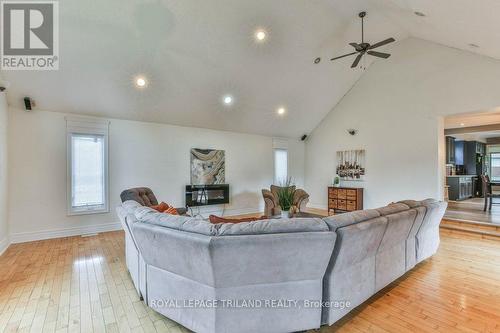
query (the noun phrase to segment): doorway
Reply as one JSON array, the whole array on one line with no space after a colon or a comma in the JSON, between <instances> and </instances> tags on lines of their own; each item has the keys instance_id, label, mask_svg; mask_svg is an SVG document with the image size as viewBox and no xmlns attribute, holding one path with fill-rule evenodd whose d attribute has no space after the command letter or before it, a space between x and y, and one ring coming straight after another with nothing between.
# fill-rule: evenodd
<instances>
[{"instance_id":1,"label":"doorway","mask_svg":"<svg viewBox=\"0 0 500 333\"><path fill-rule=\"evenodd\" d=\"M448 207L444 219L500 225L500 108L491 112L482 112L449 116L444 119L446 149L445 166L446 173L445 186L445 195L448 201ZM491 192L499 197L491 199L487 194Z\"/></svg>"}]
</instances>

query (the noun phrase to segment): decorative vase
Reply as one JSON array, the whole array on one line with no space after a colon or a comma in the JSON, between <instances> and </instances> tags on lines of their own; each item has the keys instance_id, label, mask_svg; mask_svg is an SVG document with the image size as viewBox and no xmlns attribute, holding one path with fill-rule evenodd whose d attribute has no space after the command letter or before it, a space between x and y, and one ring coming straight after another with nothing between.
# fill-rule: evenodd
<instances>
[{"instance_id":1,"label":"decorative vase","mask_svg":"<svg viewBox=\"0 0 500 333\"><path fill-rule=\"evenodd\" d=\"M340 187L340 177L337 175L333 177L332 184L333 187Z\"/></svg>"},{"instance_id":2,"label":"decorative vase","mask_svg":"<svg viewBox=\"0 0 500 333\"><path fill-rule=\"evenodd\" d=\"M281 218L289 218L290 216L290 211L286 210L282 210L281 213Z\"/></svg>"}]
</instances>

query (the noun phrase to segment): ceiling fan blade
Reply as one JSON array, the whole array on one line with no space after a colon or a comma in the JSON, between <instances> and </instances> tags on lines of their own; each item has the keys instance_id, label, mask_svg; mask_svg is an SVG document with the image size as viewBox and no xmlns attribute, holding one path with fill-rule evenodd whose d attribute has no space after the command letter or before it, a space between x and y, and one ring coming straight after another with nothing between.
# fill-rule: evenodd
<instances>
[{"instance_id":1,"label":"ceiling fan blade","mask_svg":"<svg viewBox=\"0 0 500 333\"><path fill-rule=\"evenodd\" d=\"M392 54L385 53L374 51L368 51L367 53L370 55L375 56L377 57L386 59L390 57L391 55Z\"/></svg>"},{"instance_id":2,"label":"ceiling fan blade","mask_svg":"<svg viewBox=\"0 0 500 333\"><path fill-rule=\"evenodd\" d=\"M377 48L384 45L394 42L396 40L393 38L389 38L387 39L382 41L374 44L369 47L368 49L372 49Z\"/></svg>"},{"instance_id":3,"label":"ceiling fan blade","mask_svg":"<svg viewBox=\"0 0 500 333\"><path fill-rule=\"evenodd\" d=\"M351 68L353 68L357 67L357 66L359 63L363 55L363 53L360 53L356 58L355 60L351 66Z\"/></svg>"},{"instance_id":4,"label":"ceiling fan blade","mask_svg":"<svg viewBox=\"0 0 500 333\"><path fill-rule=\"evenodd\" d=\"M357 52L358 54L357 50L356 52L354 52L340 56L332 58L331 60L330 58L331 61L345 57L356 54Z\"/></svg>"}]
</instances>

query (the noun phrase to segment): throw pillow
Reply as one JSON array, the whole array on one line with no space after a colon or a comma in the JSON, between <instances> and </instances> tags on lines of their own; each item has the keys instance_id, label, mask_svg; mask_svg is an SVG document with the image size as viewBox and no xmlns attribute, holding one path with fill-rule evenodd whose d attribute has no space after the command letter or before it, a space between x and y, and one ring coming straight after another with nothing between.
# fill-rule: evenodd
<instances>
[{"instance_id":1,"label":"throw pillow","mask_svg":"<svg viewBox=\"0 0 500 333\"><path fill-rule=\"evenodd\" d=\"M227 218L219 217L214 215L210 215L209 217L209 221L213 224L226 223L235 223L250 222L254 221L263 220L267 218L266 216L257 217L251 218L243 218L237 219L239 218Z\"/></svg>"},{"instance_id":2,"label":"throw pillow","mask_svg":"<svg viewBox=\"0 0 500 333\"><path fill-rule=\"evenodd\" d=\"M153 209L154 209L161 213L165 212L166 210L170 208L170 207L167 203L163 202L160 203L160 204L149 207Z\"/></svg>"},{"instance_id":3,"label":"throw pillow","mask_svg":"<svg viewBox=\"0 0 500 333\"><path fill-rule=\"evenodd\" d=\"M163 212L163 213L173 215L179 215L176 209L176 208L170 206L169 208L164 211Z\"/></svg>"}]
</instances>

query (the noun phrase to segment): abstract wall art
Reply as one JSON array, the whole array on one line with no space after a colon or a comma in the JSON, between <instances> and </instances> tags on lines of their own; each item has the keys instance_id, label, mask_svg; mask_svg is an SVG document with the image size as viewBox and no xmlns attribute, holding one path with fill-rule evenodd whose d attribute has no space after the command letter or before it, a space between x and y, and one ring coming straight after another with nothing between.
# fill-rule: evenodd
<instances>
[{"instance_id":1,"label":"abstract wall art","mask_svg":"<svg viewBox=\"0 0 500 333\"><path fill-rule=\"evenodd\" d=\"M225 183L225 150L200 149L194 148L191 151L191 185L200 185L223 184Z\"/></svg>"}]
</instances>

